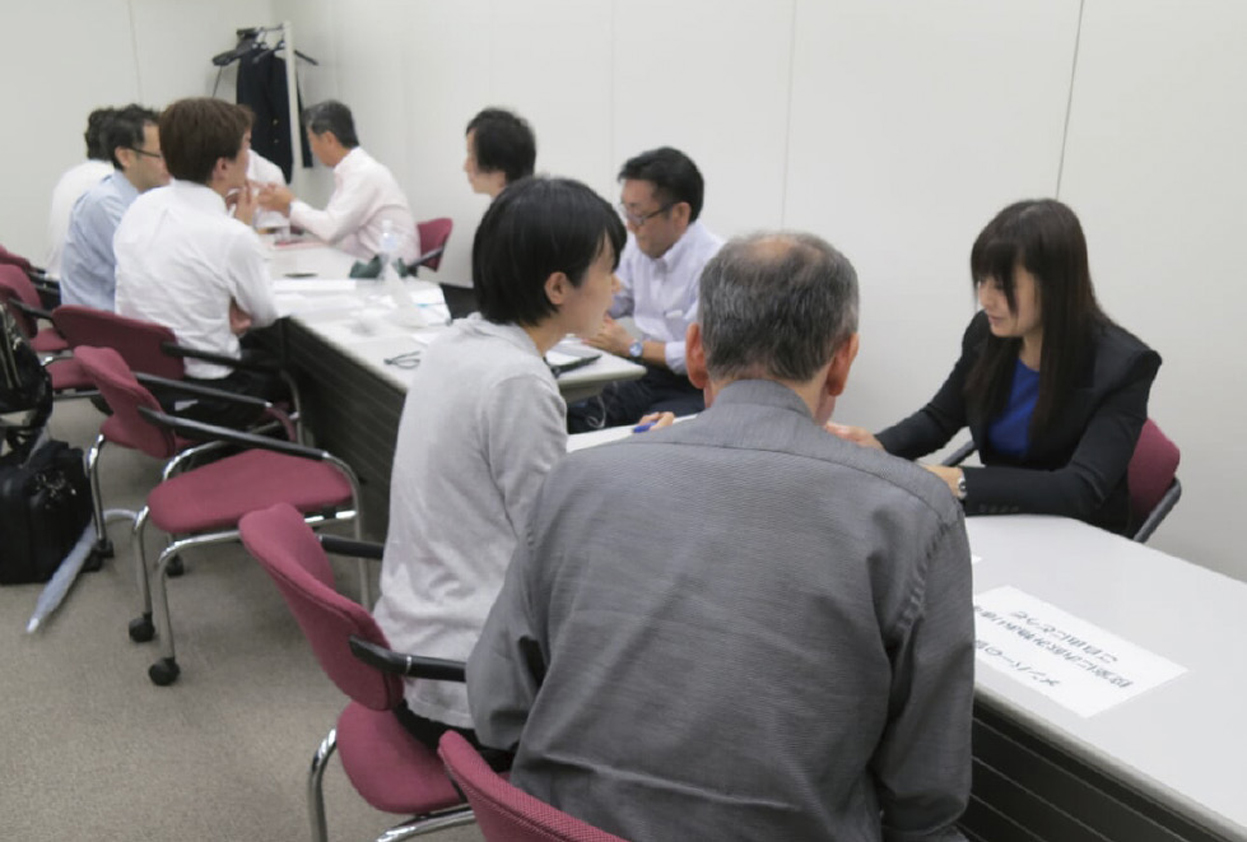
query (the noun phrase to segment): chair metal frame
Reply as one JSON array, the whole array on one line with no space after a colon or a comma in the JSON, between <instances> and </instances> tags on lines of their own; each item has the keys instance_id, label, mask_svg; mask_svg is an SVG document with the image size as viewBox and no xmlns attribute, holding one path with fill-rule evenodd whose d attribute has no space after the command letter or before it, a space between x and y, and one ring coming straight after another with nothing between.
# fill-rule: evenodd
<instances>
[{"instance_id":1,"label":"chair metal frame","mask_svg":"<svg viewBox=\"0 0 1247 842\"><path fill-rule=\"evenodd\" d=\"M139 580L141 615L130 622L129 635L136 642L147 642L156 634L160 639L160 658L149 667L149 679L160 687L172 684L179 676L166 581L168 568L173 559L192 548L239 541L239 528L172 536L150 571L146 559L145 534L151 508L145 505L136 518L133 530L136 575ZM206 439L209 447L241 446L247 449L261 449L331 464L344 475L351 487L351 508L304 515L304 522L313 527L336 523L351 522L356 541L362 538L363 521L358 477L347 463L326 451L182 418L140 406L138 412L149 422L190 439ZM176 474L187 461L205 452L208 447L197 447L181 452L165 466L162 482ZM368 570L361 560L361 601L366 605L371 602L368 585Z\"/></svg>"}]
</instances>

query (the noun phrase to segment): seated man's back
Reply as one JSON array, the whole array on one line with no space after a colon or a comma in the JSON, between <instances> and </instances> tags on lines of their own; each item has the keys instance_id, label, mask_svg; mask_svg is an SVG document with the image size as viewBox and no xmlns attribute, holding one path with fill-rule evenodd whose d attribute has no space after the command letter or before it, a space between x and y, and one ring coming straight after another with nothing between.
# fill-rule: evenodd
<instances>
[{"instance_id":1,"label":"seated man's back","mask_svg":"<svg viewBox=\"0 0 1247 842\"><path fill-rule=\"evenodd\" d=\"M834 439L794 388L764 377L720 383L712 407L695 420L613 445L573 454L549 474L531 525L469 665L469 698L481 742L517 750L511 781L542 800L634 842L693 839L894 840L960 839L952 825L964 809L969 789L969 736L973 665L969 554L961 512L942 482L917 466Z\"/></svg>"}]
</instances>

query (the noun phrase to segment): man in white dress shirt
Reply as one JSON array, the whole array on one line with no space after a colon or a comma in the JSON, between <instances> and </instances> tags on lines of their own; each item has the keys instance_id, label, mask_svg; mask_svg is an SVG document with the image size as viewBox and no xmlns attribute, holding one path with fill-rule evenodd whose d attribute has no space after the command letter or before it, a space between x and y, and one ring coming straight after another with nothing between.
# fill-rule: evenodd
<instances>
[{"instance_id":1,"label":"man in white dress shirt","mask_svg":"<svg viewBox=\"0 0 1247 842\"><path fill-rule=\"evenodd\" d=\"M414 260L419 254L418 236L407 199L388 168L378 162L360 147L350 109L340 102L329 100L307 108L302 116L310 147L320 162L334 170L335 188L325 209L318 210L299 200L285 186L269 186L260 191L259 202L262 208L286 214L291 222L322 240L362 260L369 260L382 251L382 236L387 222L400 241L396 255L406 261Z\"/></svg>"},{"instance_id":2,"label":"man in white dress shirt","mask_svg":"<svg viewBox=\"0 0 1247 842\"><path fill-rule=\"evenodd\" d=\"M174 179L169 186L140 195L123 217L113 240L117 263L116 311L122 315L160 323L172 329L180 345L234 359L242 359L238 335L251 326L267 326L278 317L260 240L251 227L255 205L247 185L249 116L241 107L208 97L175 101L160 117L159 132L167 169ZM281 397L281 380L274 375L188 358L186 364L188 378L222 389L272 400ZM178 407L181 415L230 426L246 426L258 416L256 409L225 402L198 400L190 408Z\"/></svg>"},{"instance_id":3,"label":"man in white dress shirt","mask_svg":"<svg viewBox=\"0 0 1247 842\"><path fill-rule=\"evenodd\" d=\"M132 104L116 111L106 125L103 134L105 147L110 151L114 171L87 190L74 205L64 242L60 287L62 303L113 311L115 292L115 262L113 239L118 225L125 212L140 193L166 184L169 179L160 148L157 123L158 113L136 104Z\"/></svg>"},{"instance_id":4,"label":"man in white dress shirt","mask_svg":"<svg viewBox=\"0 0 1247 842\"><path fill-rule=\"evenodd\" d=\"M114 112L113 108L100 108L91 112L88 119L88 126L84 135L88 158L66 171L57 182L52 194L48 228L48 251L44 262L45 270L49 276L56 278L61 276L62 252L72 210L75 203L88 189L113 172L109 150L103 140L103 128Z\"/></svg>"},{"instance_id":5,"label":"man in white dress shirt","mask_svg":"<svg viewBox=\"0 0 1247 842\"><path fill-rule=\"evenodd\" d=\"M633 336L623 325L609 317L598 334L588 340L591 345L647 366L642 379L609 385L600 396L569 406L568 423L571 432L635 423L644 415L669 411L681 416L696 413L705 408L701 391L688 380L685 358L685 333L697 315L698 283L703 269L724 243L699 221L704 195L704 179L693 161L681 151L666 146L640 154L624 163L617 178L622 182L620 209L630 234L617 271L622 285L609 316L632 316L640 337Z\"/></svg>"}]
</instances>

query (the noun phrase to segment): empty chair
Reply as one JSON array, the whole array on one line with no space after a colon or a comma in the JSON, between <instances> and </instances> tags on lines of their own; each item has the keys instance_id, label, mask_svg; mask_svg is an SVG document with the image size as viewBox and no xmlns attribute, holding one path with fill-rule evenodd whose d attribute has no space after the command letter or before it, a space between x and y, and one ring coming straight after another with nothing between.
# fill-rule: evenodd
<instances>
[{"instance_id":1,"label":"empty chair","mask_svg":"<svg viewBox=\"0 0 1247 842\"><path fill-rule=\"evenodd\" d=\"M421 255L408 265L408 270L414 275L420 266L426 266L433 271L437 271L444 253L446 243L453 229L453 222L451 218L442 217L417 223L421 251Z\"/></svg>"},{"instance_id":2,"label":"empty chair","mask_svg":"<svg viewBox=\"0 0 1247 842\"><path fill-rule=\"evenodd\" d=\"M164 686L176 680L180 671L176 661L165 576L170 561L191 547L237 540L237 523L246 513L286 501L312 522L352 521L359 535L358 481L348 466L325 451L180 418L164 413L155 398L139 383L115 349L82 346L75 353L113 411L119 433L133 447L157 458L171 458L180 446L176 436L244 447L243 451L170 477L192 455L211 445L185 451L166 468L166 478L151 493L133 528L137 572L143 613L130 624L130 637L139 642L152 639L154 614L161 640L161 658L148 671L152 682ZM144 548L144 532L148 519L172 538L149 574Z\"/></svg>"},{"instance_id":3,"label":"empty chair","mask_svg":"<svg viewBox=\"0 0 1247 842\"><path fill-rule=\"evenodd\" d=\"M477 823L487 842L627 842L621 838L594 827L543 802L514 786L494 771L465 738L452 731L442 736L438 751L449 773L466 796L476 817Z\"/></svg>"},{"instance_id":4,"label":"empty chair","mask_svg":"<svg viewBox=\"0 0 1247 842\"><path fill-rule=\"evenodd\" d=\"M389 842L472 821L471 813L445 774L434 752L410 736L392 712L403 700L403 681L399 675L380 671L352 657L352 639L388 650L388 642L366 609L336 592L325 548L340 548L353 554L370 547L370 555L380 559L380 546L350 542L323 534L319 540L292 506L282 504L243 516L239 529L244 545L273 578L327 675L351 700L315 753L309 775L308 798L313 841L328 840L322 790L323 776L327 762L336 749L352 785L368 803L379 810L416 816L381 837ZM427 676L463 680L463 665L452 662L402 657L404 662L433 669Z\"/></svg>"},{"instance_id":5,"label":"empty chair","mask_svg":"<svg viewBox=\"0 0 1247 842\"><path fill-rule=\"evenodd\" d=\"M1132 523L1140 524L1132 537L1136 541L1145 543L1179 500L1183 489L1175 474L1180 461L1180 450L1149 418L1142 429L1128 468L1128 481Z\"/></svg>"}]
</instances>

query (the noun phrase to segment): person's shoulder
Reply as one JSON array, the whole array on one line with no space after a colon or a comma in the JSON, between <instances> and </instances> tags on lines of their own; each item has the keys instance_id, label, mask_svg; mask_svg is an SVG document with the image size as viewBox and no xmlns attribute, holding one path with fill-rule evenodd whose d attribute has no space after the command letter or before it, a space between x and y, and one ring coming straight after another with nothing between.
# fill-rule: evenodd
<instances>
[{"instance_id":1,"label":"person's shoulder","mask_svg":"<svg viewBox=\"0 0 1247 842\"><path fill-rule=\"evenodd\" d=\"M1154 375L1161 363L1160 355L1134 334L1113 322L1106 320L1097 324L1093 329L1097 377L1116 379L1131 376L1132 372L1140 371Z\"/></svg>"}]
</instances>

